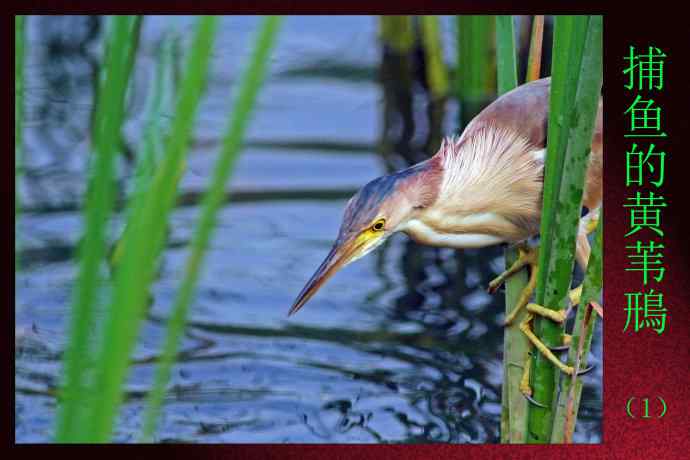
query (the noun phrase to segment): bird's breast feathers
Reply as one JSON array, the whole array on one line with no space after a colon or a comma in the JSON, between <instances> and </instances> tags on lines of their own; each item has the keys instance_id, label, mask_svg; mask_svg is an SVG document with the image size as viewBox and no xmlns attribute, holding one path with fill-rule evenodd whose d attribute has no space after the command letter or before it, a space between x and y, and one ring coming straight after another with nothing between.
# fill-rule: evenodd
<instances>
[{"instance_id":1,"label":"bird's breast feathers","mask_svg":"<svg viewBox=\"0 0 690 460\"><path fill-rule=\"evenodd\" d=\"M465 216L455 215L445 215L441 212L435 211L429 211L424 214L407 222L399 229L419 243L427 245L460 249L465 248L476 248L494 245L508 240L507 236L513 233L512 225L500 216L492 213L483 213Z\"/></svg>"}]
</instances>

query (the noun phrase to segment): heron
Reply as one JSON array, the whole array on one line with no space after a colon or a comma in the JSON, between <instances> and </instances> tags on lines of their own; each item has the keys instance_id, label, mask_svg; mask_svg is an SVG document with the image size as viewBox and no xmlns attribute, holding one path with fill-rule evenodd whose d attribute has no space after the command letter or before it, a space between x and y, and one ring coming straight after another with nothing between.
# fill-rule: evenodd
<instances>
[{"instance_id":1,"label":"heron","mask_svg":"<svg viewBox=\"0 0 690 460\"><path fill-rule=\"evenodd\" d=\"M526 267L530 269L529 280L504 324L511 325L519 312L527 308L527 314L519 326L533 345L564 373L571 375L576 371L561 361L532 331L531 322L536 314L563 324L569 310L553 310L529 302L536 285L538 248L529 245L527 241L539 234L547 137L550 77L524 84L501 96L480 112L467 126L461 135L444 138L437 153L430 158L406 169L379 177L364 185L347 203L337 237L329 253L298 295L288 314L293 315L342 267L368 254L396 232L403 232L422 245L460 249L477 248L506 243L518 247L518 260L489 284L488 291L494 293L506 279ZM603 165L603 100L600 99L595 124L582 201L586 214L581 218L577 234L575 259L584 271L591 251L587 236L596 226L603 193L602 175ZM529 365L525 364L520 390L532 403L529 381ZM581 289L570 290L571 307L578 303Z\"/></svg>"}]
</instances>

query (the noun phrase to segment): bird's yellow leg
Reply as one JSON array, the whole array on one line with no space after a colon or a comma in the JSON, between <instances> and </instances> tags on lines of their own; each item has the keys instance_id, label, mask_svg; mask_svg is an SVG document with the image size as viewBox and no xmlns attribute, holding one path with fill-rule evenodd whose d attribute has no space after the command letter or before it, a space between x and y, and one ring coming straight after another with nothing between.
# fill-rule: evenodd
<instances>
[{"instance_id":1,"label":"bird's yellow leg","mask_svg":"<svg viewBox=\"0 0 690 460\"><path fill-rule=\"evenodd\" d=\"M518 246L518 259L506 270L500 274L490 282L487 290L489 293L493 293L510 277L520 271L523 267L528 266L535 267L538 260L538 248L532 248L525 244Z\"/></svg>"},{"instance_id":2,"label":"bird's yellow leg","mask_svg":"<svg viewBox=\"0 0 690 460\"><path fill-rule=\"evenodd\" d=\"M535 348L541 352L546 358L560 370L568 375L572 375L574 371L574 368L565 364L556 357L553 353L533 332L530 325L533 318L533 314L541 314L543 307L537 306L536 311L532 306L535 304L528 304L527 308L530 313L529 313L524 321L520 325L520 329L527 337ZM546 316L552 319L550 316Z\"/></svg>"},{"instance_id":3,"label":"bird's yellow leg","mask_svg":"<svg viewBox=\"0 0 690 460\"><path fill-rule=\"evenodd\" d=\"M546 407L536 401L532 397L532 389L530 385L530 377L531 365L532 357L531 352L527 352L522 375L519 386L519 391L532 403L539 406ZM563 339L564 345L569 345L571 341L572 337L568 334L564 334ZM529 323L530 318L521 324Z\"/></svg>"},{"instance_id":4,"label":"bird's yellow leg","mask_svg":"<svg viewBox=\"0 0 690 460\"><path fill-rule=\"evenodd\" d=\"M578 248L576 252L576 259L579 255L578 263L583 271L585 271L589 257L590 249L587 236L595 230L599 221L599 212L598 209L594 211L590 211L587 215L583 217L580 223L580 231L578 235ZM579 305L582 291L582 283L580 285L570 291L569 296L571 301L571 305Z\"/></svg>"},{"instance_id":5,"label":"bird's yellow leg","mask_svg":"<svg viewBox=\"0 0 690 460\"><path fill-rule=\"evenodd\" d=\"M558 310L554 310L532 303L527 303L527 309L530 313L537 314L544 317L548 318L558 323L563 323L567 317L568 310L564 309Z\"/></svg>"},{"instance_id":6,"label":"bird's yellow leg","mask_svg":"<svg viewBox=\"0 0 690 460\"><path fill-rule=\"evenodd\" d=\"M537 267L535 264L531 269L530 276L527 285L522 289L515 306L507 316L504 322L504 326L509 326L515 319L519 313L528 303L536 286L537 280Z\"/></svg>"},{"instance_id":7,"label":"bird's yellow leg","mask_svg":"<svg viewBox=\"0 0 690 460\"><path fill-rule=\"evenodd\" d=\"M506 270L489 283L488 292L493 293L510 277L526 266L530 266L530 275L528 283L522 290L514 308L506 318L504 324L507 326L511 324L522 309L529 301L536 286L538 268L537 264L538 260L538 248L532 248L525 244L518 246L518 259Z\"/></svg>"},{"instance_id":8,"label":"bird's yellow leg","mask_svg":"<svg viewBox=\"0 0 690 460\"><path fill-rule=\"evenodd\" d=\"M524 396L528 398L532 396L532 390L530 384L529 385L530 380L531 358L531 353L528 352L524 364L523 371L519 386L519 390Z\"/></svg>"}]
</instances>

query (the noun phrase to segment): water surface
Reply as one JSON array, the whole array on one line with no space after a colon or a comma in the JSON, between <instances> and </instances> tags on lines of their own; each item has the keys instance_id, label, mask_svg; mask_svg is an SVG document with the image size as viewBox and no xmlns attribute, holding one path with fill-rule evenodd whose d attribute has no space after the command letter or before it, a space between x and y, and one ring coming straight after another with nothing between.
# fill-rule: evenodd
<instances>
[{"instance_id":1,"label":"water surface","mask_svg":"<svg viewBox=\"0 0 690 460\"><path fill-rule=\"evenodd\" d=\"M389 95L397 82L384 79L375 17L287 17L238 167L227 189L237 198L222 209L190 316L189 325L167 395L157 440L173 442L305 442L309 443L382 442L499 442L503 298L484 293L486 284L503 266L501 247L457 252L420 247L400 234L371 255L343 269L294 318L285 316L293 300L330 248L347 198L365 182L426 154L424 145L434 130L450 135L457 127L457 107L448 103L439 126L428 121L423 88L417 84L409 95L413 112L406 128L404 112ZM97 70L103 24L96 18L31 17L28 21L26 175L21 187L25 211L20 223L22 269L16 274L15 437L18 443L51 441L71 293L76 272L73 256L81 233L80 205L84 189L93 78ZM134 441L140 429L142 409L199 212L193 201L173 212L170 238L153 294L154 302L143 325L115 437L119 441ZM255 17L224 17L213 56L213 73L198 118L198 129L181 190L191 196L203 191L211 172L232 99L231 90L259 19ZM193 19L179 17L145 18L134 94L144 95L159 41L171 22L188 38ZM601 442L601 366L587 377L576 441ZM134 143L141 127L142 97L132 96L125 134ZM454 61L451 20L443 19L446 55ZM596 332L592 361L600 364L601 346ZM113 233L122 228L119 215Z\"/></svg>"}]
</instances>

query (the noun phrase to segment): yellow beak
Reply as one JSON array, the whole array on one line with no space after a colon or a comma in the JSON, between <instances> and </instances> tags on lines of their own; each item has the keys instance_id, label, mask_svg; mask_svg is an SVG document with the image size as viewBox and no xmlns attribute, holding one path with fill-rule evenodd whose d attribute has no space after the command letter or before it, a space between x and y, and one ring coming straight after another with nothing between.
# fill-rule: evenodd
<instances>
[{"instance_id":1,"label":"yellow beak","mask_svg":"<svg viewBox=\"0 0 690 460\"><path fill-rule=\"evenodd\" d=\"M366 234L362 234L357 237L343 243L336 243L324 260L299 294L289 311L288 316L292 315L300 309L320 288L327 280L341 268L350 262L358 258L368 251L364 249L371 246L372 240L371 236Z\"/></svg>"}]
</instances>

